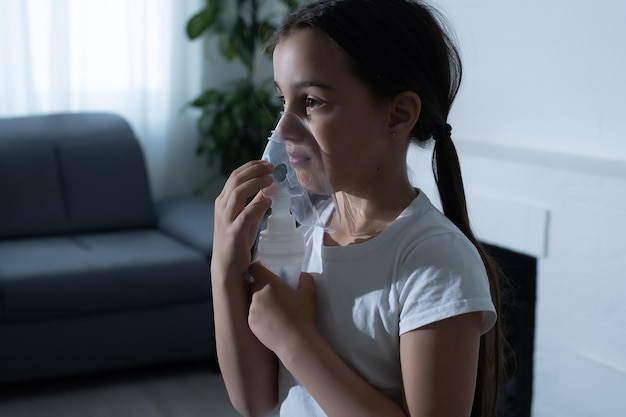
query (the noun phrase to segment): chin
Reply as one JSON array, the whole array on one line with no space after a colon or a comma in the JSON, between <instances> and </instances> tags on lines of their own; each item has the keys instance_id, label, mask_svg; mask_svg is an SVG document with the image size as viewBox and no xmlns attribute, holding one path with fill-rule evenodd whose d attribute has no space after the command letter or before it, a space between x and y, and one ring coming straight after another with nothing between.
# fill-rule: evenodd
<instances>
[{"instance_id":1,"label":"chin","mask_svg":"<svg viewBox=\"0 0 626 417\"><path fill-rule=\"evenodd\" d=\"M300 184L307 192L315 194L328 194L328 191L326 185L327 182L323 172L313 170L305 169L297 169L296 173Z\"/></svg>"}]
</instances>

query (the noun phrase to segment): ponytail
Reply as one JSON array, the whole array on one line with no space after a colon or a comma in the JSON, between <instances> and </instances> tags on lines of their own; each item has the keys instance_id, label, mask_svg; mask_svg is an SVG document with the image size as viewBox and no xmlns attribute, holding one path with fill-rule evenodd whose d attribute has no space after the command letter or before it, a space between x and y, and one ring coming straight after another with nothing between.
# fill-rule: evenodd
<instances>
[{"instance_id":1,"label":"ponytail","mask_svg":"<svg viewBox=\"0 0 626 417\"><path fill-rule=\"evenodd\" d=\"M451 139L451 126L447 124L442 128L437 130L433 135L435 142L433 157L433 173L439 192L444 214L471 240L472 233L469 226L469 220L467 210L466 200L458 156L454 145ZM445 173L441 179L439 173Z\"/></svg>"},{"instance_id":2,"label":"ponytail","mask_svg":"<svg viewBox=\"0 0 626 417\"><path fill-rule=\"evenodd\" d=\"M506 376L505 357L505 350L508 346L502 328L500 282L504 277L501 270L485 249L475 237L470 226L462 177L457 152L451 138L451 126L447 124L443 128L436 130L434 134L435 144L433 155L433 172L439 193L444 213L476 247L485 266L489 280L491 296L499 317L492 329L481 337L477 378L471 417L495 417L497 413L498 398Z\"/></svg>"}]
</instances>

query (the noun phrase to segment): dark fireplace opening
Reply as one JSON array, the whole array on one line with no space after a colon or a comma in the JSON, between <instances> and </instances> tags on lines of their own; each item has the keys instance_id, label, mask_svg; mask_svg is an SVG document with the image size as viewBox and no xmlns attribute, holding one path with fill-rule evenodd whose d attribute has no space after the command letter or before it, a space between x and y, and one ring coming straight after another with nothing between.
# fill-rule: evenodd
<instances>
[{"instance_id":1,"label":"dark fireplace opening","mask_svg":"<svg viewBox=\"0 0 626 417\"><path fill-rule=\"evenodd\" d=\"M536 285L537 275L537 258L488 244L483 245L501 267L506 278L501 284L502 300L501 318L504 331L511 349L507 358L509 371L509 378L500 399L498 410L498 417L530 417L531 413L535 317Z\"/></svg>"}]
</instances>

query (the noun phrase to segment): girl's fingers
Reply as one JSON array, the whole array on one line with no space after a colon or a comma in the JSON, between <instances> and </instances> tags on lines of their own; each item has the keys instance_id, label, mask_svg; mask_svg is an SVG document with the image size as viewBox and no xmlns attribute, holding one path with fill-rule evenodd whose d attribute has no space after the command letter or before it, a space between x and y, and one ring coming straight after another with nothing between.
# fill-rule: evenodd
<instances>
[{"instance_id":1,"label":"girl's fingers","mask_svg":"<svg viewBox=\"0 0 626 417\"><path fill-rule=\"evenodd\" d=\"M265 176L271 174L274 169L273 165L265 161L251 161L234 170L229 177L223 189L222 193L226 195L230 194L237 188L255 178Z\"/></svg>"},{"instance_id":2,"label":"girl's fingers","mask_svg":"<svg viewBox=\"0 0 626 417\"><path fill-rule=\"evenodd\" d=\"M216 204L229 199L229 197L236 188L250 179L268 174L270 169L263 161L251 161L234 170L229 176L216 200Z\"/></svg>"},{"instance_id":3,"label":"girl's fingers","mask_svg":"<svg viewBox=\"0 0 626 417\"><path fill-rule=\"evenodd\" d=\"M245 224L247 223L255 225L255 231L262 219L266 211L270 208L271 204L271 199L264 197L263 192L258 192L257 196L242 210L235 220L235 222L239 221Z\"/></svg>"},{"instance_id":4,"label":"girl's fingers","mask_svg":"<svg viewBox=\"0 0 626 417\"><path fill-rule=\"evenodd\" d=\"M273 273L258 261L254 261L256 262L251 263L248 269L249 273L253 276L258 287L261 287L273 282L279 281L281 279L277 277Z\"/></svg>"},{"instance_id":5,"label":"girl's fingers","mask_svg":"<svg viewBox=\"0 0 626 417\"><path fill-rule=\"evenodd\" d=\"M308 273L302 272L299 279L298 290L299 291L310 293L315 293L315 284L314 279L312 275Z\"/></svg>"},{"instance_id":6,"label":"girl's fingers","mask_svg":"<svg viewBox=\"0 0 626 417\"><path fill-rule=\"evenodd\" d=\"M271 206L272 202L270 198L264 196L263 192L259 191L252 201L246 206L245 211L248 211L250 216L260 221L267 210Z\"/></svg>"},{"instance_id":7,"label":"girl's fingers","mask_svg":"<svg viewBox=\"0 0 626 417\"><path fill-rule=\"evenodd\" d=\"M269 175L273 170L273 166L266 163L249 163L234 171L229 178L222 192L218 198L225 212L231 220L234 220L244 209L247 200L258 192L272 183L272 179Z\"/></svg>"}]
</instances>

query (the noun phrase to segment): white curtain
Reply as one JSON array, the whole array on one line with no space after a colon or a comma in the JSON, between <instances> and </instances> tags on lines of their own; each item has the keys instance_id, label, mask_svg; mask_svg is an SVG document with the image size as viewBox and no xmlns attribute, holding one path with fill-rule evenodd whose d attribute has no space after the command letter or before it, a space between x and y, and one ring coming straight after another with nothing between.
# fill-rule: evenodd
<instances>
[{"instance_id":1,"label":"white curtain","mask_svg":"<svg viewBox=\"0 0 626 417\"><path fill-rule=\"evenodd\" d=\"M186 40L185 23L203 4L203 0L0 0L0 117L72 111L109 111L123 115L131 124L143 147L147 162L153 196L157 198L173 194L188 193L203 180L206 169L204 162L195 157L194 149L197 138L196 123L197 114L190 110L184 110L185 104L202 91L202 42Z\"/></svg>"}]
</instances>

